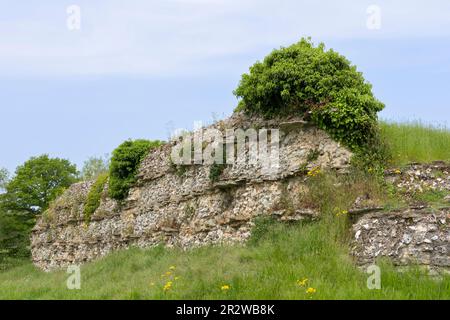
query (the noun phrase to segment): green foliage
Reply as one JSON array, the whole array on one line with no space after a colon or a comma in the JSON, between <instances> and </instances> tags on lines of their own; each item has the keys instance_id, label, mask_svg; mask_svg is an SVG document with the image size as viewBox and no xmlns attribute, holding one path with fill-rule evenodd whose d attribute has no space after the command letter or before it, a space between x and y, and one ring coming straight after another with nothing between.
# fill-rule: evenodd
<instances>
[{"instance_id":1,"label":"green foliage","mask_svg":"<svg viewBox=\"0 0 450 320\"><path fill-rule=\"evenodd\" d=\"M213 182L217 182L220 178L223 172L226 167L226 164L222 164L214 163L210 166L209 179Z\"/></svg>"},{"instance_id":2,"label":"green foliage","mask_svg":"<svg viewBox=\"0 0 450 320\"><path fill-rule=\"evenodd\" d=\"M391 162L392 156L392 151L389 146L386 137L382 135L378 129L373 131L373 135L370 137L368 137L368 144L363 148L355 150L354 149L355 153L351 160L352 165L360 169L368 169L373 175L377 176L380 180L384 180L384 171L387 165Z\"/></svg>"},{"instance_id":3,"label":"green foliage","mask_svg":"<svg viewBox=\"0 0 450 320\"><path fill-rule=\"evenodd\" d=\"M226 146L224 145L220 148L222 148L222 163L217 163L215 160L214 162L210 167L209 178L211 182L218 182L223 172L227 167L226 163L227 159Z\"/></svg>"},{"instance_id":4,"label":"green foliage","mask_svg":"<svg viewBox=\"0 0 450 320\"><path fill-rule=\"evenodd\" d=\"M76 181L77 172L76 167L66 160L55 158L49 158L46 154L38 157L34 157L27 161L16 169L15 175L10 181L7 177L6 171L2 170L0 179L2 183L0 187L4 189L6 193L0 194L0 264L3 268L15 259L20 259L29 256L29 236L31 229L34 224L36 215L41 213L48 207L49 203L53 200L66 188Z\"/></svg>"},{"instance_id":5,"label":"green foliage","mask_svg":"<svg viewBox=\"0 0 450 320\"><path fill-rule=\"evenodd\" d=\"M109 173L109 162L110 162L109 158L106 154L104 157L91 157L87 160L84 163L83 167L81 171L81 178L85 181L93 180L97 178L99 176L105 173Z\"/></svg>"},{"instance_id":6,"label":"green foliage","mask_svg":"<svg viewBox=\"0 0 450 320\"><path fill-rule=\"evenodd\" d=\"M399 166L414 162L431 162L437 160L446 161L450 161L450 131L448 128L422 124L418 122L394 123L381 121L380 126L381 136L386 143L391 156L390 164Z\"/></svg>"},{"instance_id":7,"label":"green foliage","mask_svg":"<svg viewBox=\"0 0 450 320\"><path fill-rule=\"evenodd\" d=\"M62 191L76 181L77 171L75 165L71 164L68 160L56 158L49 158L47 154L37 157L33 157L17 168L14 177L6 185L6 193L3 198L3 204L8 210L19 211L25 211L32 215L39 214L43 212L48 207L49 203L62 193Z\"/></svg>"},{"instance_id":8,"label":"green foliage","mask_svg":"<svg viewBox=\"0 0 450 320\"><path fill-rule=\"evenodd\" d=\"M320 151L317 149L311 149L309 153L307 155L307 161L308 163L313 162L317 160L320 154Z\"/></svg>"},{"instance_id":9,"label":"green foliage","mask_svg":"<svg viewBox=\"0 0 450 320\"><path fill-rule=\"evenodd\" d=\"M262 62L256 62L250 69L249 74L244 74L234 94L241 100L237 109L252 114L258 114L268 117L290 114L304 115L305 119L310 119L319 127L327 131L336 139L343 142L354 151L368 144L376 131L377 113L383 109L384 105L373 96L371 85L365 81L361 73L343 56L332 50L326 51L324 44L320 44L316 47L309 39L304 39L288 47L272 51Z\"/></svg>"},{"instance_id":10,"label":"green foliage","mask_svg":"<svg viewBox=\"0 0 450 320\"><path fill-rule=\"evenodd\" d=\"M89 223L92 215L97 209L99 207L103 191L106 184L108 180L109 174L107 173L103 173L98 176L96 182L92 185L87 197L86 202L84 208L84 218L86 223Z\"/></svg>"},{"instance_id":11,"label":"green foliage","mask_svg":"<svg viewBox=\"0 0 450 320\"><path fill-rule=\"evenodd\" d=\"M126 198L130 189L136 180L136 175L140 164L150 150L162 145L162 141L134 140L135 141L129 140L123 143L113 151L110 167L109 194L111 198L118 200L122 200Z\"/></svg>"},{"instance_id":12,"label":"green foliage","mask_svg":"<svg viewBox=\"0 0 450 320\"><path fill-rule=\"evenodd\" d=\"M29 258L29 233L33 225L34 221L29 219L26 213L10 212L5 211L0 208L0 269L3 269L11 265L14 260L22 258Z\"/></svg>"},{"instance_id":13,"label":"green foliage","mask_svg":"<svg viewBox=\"0 0 450 320\"><path fill-rule=\"evenodd\" d=\"M255 219L254 223L255 223L252 229L251 235L247 243L251 246L257 245L261 241L265 238L269 232L270 228L278 222L272 217L268 216L262 216Z\"/></svg>"},{"instance_id":14,"label":"green foliage","mask_svg":"<svg viewBox=\"0 0 450 320\"><path fill-rule=\"evenodd\" d=\"M424 205L440 205L447 206L447 202L443 199L450 194L449 191L445 190L436 190L430 189L422 192L418 191L412 194L413 199L414 199Z\"/></svg>"}]
</instances>

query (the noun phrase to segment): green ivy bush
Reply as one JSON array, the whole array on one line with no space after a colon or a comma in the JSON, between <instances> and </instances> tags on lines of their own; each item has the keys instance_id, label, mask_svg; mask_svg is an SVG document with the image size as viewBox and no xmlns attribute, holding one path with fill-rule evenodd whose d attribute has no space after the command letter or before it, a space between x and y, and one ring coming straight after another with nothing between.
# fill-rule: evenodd
<instances>
[{"instance_id":1,"label":"green ivy bush","mask_svg":"<svg viewBox=\"0 0 450 320\"><path fill-rule=\"evenodd\" d=\"M372 142L376 136L377 124L377 113L383 109L385 105L374 97L371 85L365 81L362 74L343 56L332 50L325 50L324 44L314 45L310 39L302 39L298 43L272 51L262 62L256 62L250 69L249 74L244 74L237 88L234 93L240 100L237 110L242 110L250 114L257 114L268 117L296 114L303 115L306 120L311 120L319 127L325 130L337 140L342 142L354 151L365 147Z\"/></svg>"},{"instance_id":2,"label":"green ivy bush","mask_svg":"<svg viewBox=\"0 0 450 320\"><path fill-rule=\"evenodd\" d=\"M109 174L107 173L101 173L97 178L95 182L92 186L87 196L86 202L84 208L84 218L87 223L89 222L92 215L97 209L99 207L103 191L106 184L108 180Z\"/></svg>"},{"instance_id":3,"label":"green ivy bush","mask_svg":"<svg viewBox=\"0 0 450 320\"><path fill-rule=\"evenodd\" d=\"M130 189L136 180L136 175L140 164L149 152L152 149L162 145L162 142L157 140L153 141L145 140L139 139L141 140L130 140L126 141L113 151L110 165L109 196L114 199L118 200L122 200L126 198Z\"/></svg>"}]
</instances>

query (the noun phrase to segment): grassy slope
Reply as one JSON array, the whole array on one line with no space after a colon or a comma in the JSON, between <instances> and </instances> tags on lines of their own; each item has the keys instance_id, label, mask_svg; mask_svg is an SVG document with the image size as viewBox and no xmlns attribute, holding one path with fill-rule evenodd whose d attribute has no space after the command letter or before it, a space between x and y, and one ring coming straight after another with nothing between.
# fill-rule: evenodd
<instances>
[{"instance_id":1,"label":"grassy slope","mask_svg":"<svg viewBox=\"0 0 450 320\"><path fill-rule=\"evenodd\" d=\"M380 262L382 290L368 290L366 284L368 275L354 266L348 252L348 222L345 216L335 216L335 209L346 209L355 195L363 189L388 202L386 196L366 177L356 177L349 186L336 190L336 178L318 177L311 179L313 194L306 201L317 204L323 215L322 219L316 223L287 225L260 223L250 244L242 245L201 248L184 252L177 249L167 249L160 247L144 250L134 248L112 254L105 258L82 267L82 290L66 290L67 275L64 271L49 273L40 272L29 263L0 273L0 299L92 299L260 299L450 299L450 275L438 280L429 278L417 269L402 273L397 272L386 262ZM395 166L413 161L449 160L450 133L442 130L422 127L418 125L395 125L383 123L382 128L384 134L390 142L395 156ZM308 285L318 290L315 294L310 295L305 292L307 288L297 285L295 281L308 278ZM163 287L169 281L173 282L172 288L164 292ZM231 290L221 291L221 285L231 285ZM171 275L161 276L169 271L170 266L176 267Z\"/></svg>"},{"instance_id":2,"label":"grassy slope","mask_svg":"<svg viewBox=\"0 0 450 320\"><path fill-rule=\"evenodd\" d=\"M440 281L431 279L417 270L401 273L396 272L387 264L382 264L382 290L370 290L366 288L367 275L353 265L345 247L340 245L335 241L330 241L333 236L328 223L320 222L314 224L286 226L277 225L270 227L264 238L255 245L241 246L207 247L197 249L187 252L159 247L145 250L135 249L115 253L101 260L81 267L82 283L81 290L67 290L65 284L67 275L63 272L43 273L28 264L0 274L0 299L90 299L94 298L103 299L450 299L450 276ZM308 278L308 285L318 290L315 294L309 295L305 292L307 287L300 287L295 280ZM163 287L169 280L174 282L171 289L164 293ZM162 277L172 265L176 267L172 275ZM232 287L228 292L221 291L221 286L226 284Z\"/></svg>"},{"instance_id":3,"label":"grassy slope","mask_svg":"<svg viewBox=\"0 0 450 320\"><path fill-rule=\"evenodd\" d=\"M393 165L403 165L412 162L430 162L436 160L450 161L450 131L447 129L424 125L419 122L404 123L400 124L385 122L381 122L380 126L383 135L388 142L392 151L393 161Z\"/></svg>"}]
</instances>

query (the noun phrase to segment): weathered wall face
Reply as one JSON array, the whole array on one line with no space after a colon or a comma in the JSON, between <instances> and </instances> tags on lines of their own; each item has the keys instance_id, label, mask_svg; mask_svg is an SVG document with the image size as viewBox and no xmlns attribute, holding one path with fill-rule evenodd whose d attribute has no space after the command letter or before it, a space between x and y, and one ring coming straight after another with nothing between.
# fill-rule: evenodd
<instances>
[{"instance_id":1,"label":"weathered wall face","mask_svg":"<svg viewBox=\"0 0 450 320\"><path fill-rule=\"evenodd\" d=\"M303 171L318 167L346 172L352 154L330 138L326 133L296 119L281 119L266 121L236 115L213 126L223 131L229 128L277 128L281 129L280 144L280 167L277 173L268 175L257 166L240 163L227 167L215 183L209 177L210 167L206 165L189 165L180 171L170 161L171 150L175 142L164 146L152 152L142 163L136 184L125 201L120 204L108 197L106 187L99 207L92 216L91 220L87 225L83 215L84 203L92 183L86 182L76 184L67 190L39 220L32 233L32 257L35 264L45 270L86 262L105 255L111 251L135 245L145 247L162 243L166 245L187 248L212 243L242 242L248 238L256 217L270 215L282 220L316 219L319 214L300 201L301 195L308 192ZM381 257L388 257L397 265L416 263L430 267L450 268L450 230L449 226L450 212L448 208L435 209L416 207L388 212L375 207L363 195L356 200L354 208L350 213L354 218L352 247L352 254L357 264L366 265L374 262ZM394 169L387 173L387 180L407 195L426 190L450 191L450 165L443 163L435 163L430 165L414 165L401 169Z\"/></svg>"},{"instance_id":2,"label":"weathered wall face","mask_svg":"<svg viewBox=\"0 0 450 320\"><path fill-rule=\"evenodd\" d=\"M392 212L376 212L363 215L353 226L352 252L358 264L367 265L375 262L379 257L388 257L396 265L402 266L410 264L415 264L429 267L446 269L450 268L450 208L437 209L425 208L410 208Z\"/></svg>"},{"instance_id":3,"label":"weathered wall face","mask_svg":"<svg viewBox=\"0 0 450 320\"><path fill-rule=\"evenodd\" d=\"M223 131L229 128L280 128L280 168L276 174L267 175L257 166L240 163L226 167L218 182L212 182L209 177L210 167L205 165L190 165L181 173L171 164L170 155L173 144L168 144L152 152L142 163L136 186L131 190L128 198L121 204L108 198L105 190L100 206L93 215L89 224L84 223L83 208L91 183L74 184L48 211L38 222L32 233L32 257L35 264L45 270L89 261L115 250L133 245L144 247L163 243L170 246L192 247L208 243L241 242L248 238L255 218L262 215L273 215L282 220L312 219L318 215L315 211L298 203L299 195L307 191L301 173L316 166L343 171L348 167L351 153L332 139L323 131L295 119L282 119L266 121L236 115L213 126Z\"/></svg>"}]
</instances>

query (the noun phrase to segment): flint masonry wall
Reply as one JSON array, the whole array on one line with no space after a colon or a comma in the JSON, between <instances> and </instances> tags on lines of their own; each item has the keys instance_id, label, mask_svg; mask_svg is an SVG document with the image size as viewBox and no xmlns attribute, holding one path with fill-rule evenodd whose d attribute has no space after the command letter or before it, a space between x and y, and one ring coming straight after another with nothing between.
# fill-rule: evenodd
<instances>
[{"instance_id":1,"label":"flint masonry wall","mask_svg":"<svg viewBox=\"0 0 450 320\"><path fill-rule=\"evenodd\" d=\"M255 166L243 163L227 166L216 183L209 178L210 167L205 165L193 165L185 167L181 173L171 162L170 155L175 141L151 152L141 165L137 183L123 204L108 198L105 188L100 206L92 216L90 223L84 223L83 208L91 183L85 182L76 184L67 190L38 221L32 233L32 259L37 266L45 270L89 261L115 250L135 245L145 247L163 243L169 246L193 247L209 243L243 242L248 238L255 218L264 215L276 216L281 220L314 219L317 213L299 203L299 195L306 190L301 173L316 166L337 170L344 170L348 167L351 153L332 139L324 132L298 119L278 119L270 121L247 117L237 114L227 120L216 123L213 127L223 131L232 128L272 128L280 130L280 168L276 174L265 174L259 165ZM292 210L286 208L286 202L290 203Z\"/></svg>"},{"instance_id":2,"label":"flint masonry wall","mask_svg":"<svg viewBox=\"0 0 450 320\"><path fill-rule=\"evenodd\" d=\"M280 168L275 175L265 174L261 167L238 163L225 169L216 183L209 178L210 167L205 165L190 165L181 170L173 165L170 160L171 149L178 143L173 142L151 152L141 165L137 183L123 203L119 203L109 198L105 187L100 206L93 214L90 223L85 223L83 212L84 204L92 182L84 182L72 185L38 221L32 233L32 259L37 266L47 271L72 264L80 264L105 255L112 251L135 245L145 247L161 244L188 248L211 243L243 242L248 238L256 217L269 215L285 221L318 218L318 213L300 202L301 194L308 192L304 179L304 171L317 167L345 172L352 154L330 138L326 133L295 118L265 121L236 114L230 118L211 126L222 131L232 128L280 128ZM444 207L431 209L415 204L411 207L389 212L369 205L370 200L362 196L356 200L354 209L350 213L353 218L351 252L357 264L366 265L374 262L381 257L388 257L397 265L416 263L433 268L450 269L450 230L449 225L450 211ZM450 170L447 164L438 163L431 165L412 165L404 169L387 172L388 181L407 194L431 189L450 191Z\"/></svg>"},{"instance_id":3,"label":"flint masonry wall","mask_svg":"<svg viewBox=\"0 0 450 320\"><path fill-rule=\"evenodd\" d=\"M395 209L388 212L380 208L360 208L354 211L354 223L352 227L353 237L351 245L351 250L357 264L366 265L376 262L378 258L384 257L389 258L396 266L404 266L412 264L426 267L434 271L450 271L450 164L439 161L429 164L411 164L403 168L394 168L386 172L386 180L394 186L398 192L402 193L404 197L410 204L407 208ZM414 195L422 194L430 191L442 193L443 197L439 203L430 208L425 201L415 199Z\"/></svg>"}]
</instances>

